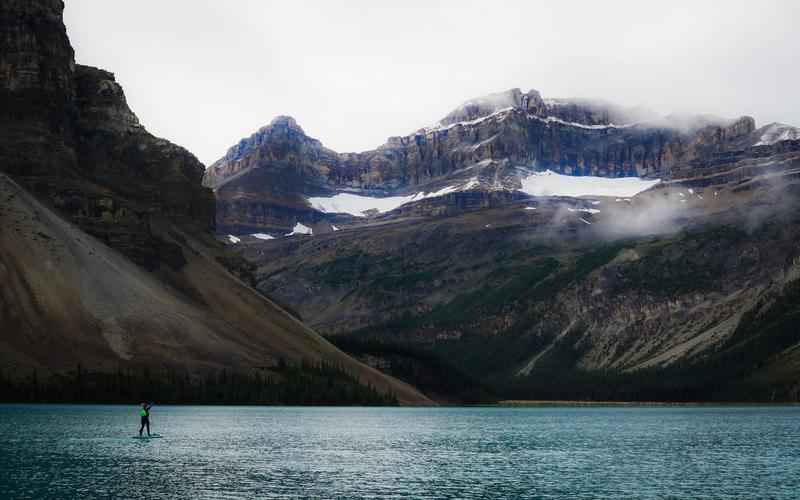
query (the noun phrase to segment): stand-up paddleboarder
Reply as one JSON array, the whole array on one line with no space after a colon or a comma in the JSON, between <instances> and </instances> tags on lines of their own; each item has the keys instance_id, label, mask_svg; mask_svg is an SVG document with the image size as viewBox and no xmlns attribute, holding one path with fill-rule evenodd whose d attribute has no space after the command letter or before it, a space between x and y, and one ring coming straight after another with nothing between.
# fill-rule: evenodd
<instances>
[{"instance_id":1,"label":"stand-up paddleboarder","mask_svg":"<svg viewBox=\"0 0 800 500\"><path fill-rule=\"evenodd\" d=\"M147 428L147 434L150 438L150 421L149 423L150 410L154 403L146 403L142 402L140 412L141 422L141 426L139 432L140 438L144 429Z\"/></svg>"}]
</instances>

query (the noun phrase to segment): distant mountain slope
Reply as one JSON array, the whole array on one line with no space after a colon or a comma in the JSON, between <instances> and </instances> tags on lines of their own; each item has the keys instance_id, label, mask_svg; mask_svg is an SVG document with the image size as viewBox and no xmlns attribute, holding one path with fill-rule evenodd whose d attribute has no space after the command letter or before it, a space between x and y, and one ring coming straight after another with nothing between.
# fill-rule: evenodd
<instances>
[{"instance_id":1,"label":"distant mountain slope","mask_svg":"<svg viewBox=\"0 0 800 500\"><path fill-rule=\"evenodd\" d=\"M237 247L243 256L259 265L255 273L258 288L300 312L309 324L385 371L414 378L406 360L395 353L407 348L422 349L478 380L503 397L530 399L574 398L730 400L798 400L800 374L797 288L800 266L800 162L796 144L790 141L753 152L724 155L696 171L697 176L664 182L632 198L541 196L463 212L431 215L431 210L401 210L400 214L330 233L263 241L245 239ZM476 386L455 385L454 392L464 394ZM435 198L417 204L438 204Z\"/></svg>"}]
</instances>

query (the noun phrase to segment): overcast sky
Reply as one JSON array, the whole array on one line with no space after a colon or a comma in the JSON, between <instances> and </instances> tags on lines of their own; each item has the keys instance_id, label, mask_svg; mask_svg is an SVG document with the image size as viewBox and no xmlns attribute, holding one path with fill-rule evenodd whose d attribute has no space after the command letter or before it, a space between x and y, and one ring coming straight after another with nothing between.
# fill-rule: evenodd
<instances>
[{"instance_id":1,"label":"overcast sky","mask_svg":"<svg viewBox=\"0 0 800 500\"><path fill-rule=\"evenodd\" d=\"M65 21L79 63L102 67L115 73L125 90L130 106L150 131L188 148L208 165L217 159L232 145L281 114L293 115L306 132L338 152L376 148L390 135L404 135L431 123L468 98L515 87L539 90L544 97L599 97L630 105L643 105L661 113L711 113L723 116L753 115L759 124L778 121L800 126L800 3L796 1L564 1L396 1L136 0L66 0Z\"/></svg>"}]
</instances>

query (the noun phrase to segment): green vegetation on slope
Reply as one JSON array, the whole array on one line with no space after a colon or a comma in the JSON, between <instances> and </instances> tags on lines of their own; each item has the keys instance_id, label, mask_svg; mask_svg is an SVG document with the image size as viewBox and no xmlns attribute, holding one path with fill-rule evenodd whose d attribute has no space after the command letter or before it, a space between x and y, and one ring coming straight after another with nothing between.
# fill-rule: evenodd
<instances>
[{"instance_id":1,"label":"green vegetation on slope","mask_svg":"<svg viewBox=\"0 0 800 500\"><path fill-rule=\"evenodd\" d=\"M642 258L621 268L619 278L611 293L616 293L631 289L644 291L662 297L668 297L691 292L713 290L718 287L719 278L724 275L727 263L721 259L709 259L708 255L721 254L723 250L746 240L749 236L743 229L729 226L717 226L698 230L684 231L671 240L662 241L645 249L646 253Z\"/></svg>"},{"instance_id":2,"label":"green vegetation on slope","mask_svg":"<svg viewBox=\"0 0 800 500\"><path fill-rule=\"evenodd\" d=\"M429 314L418 319L417 324L428 324L440 327L454 326L466 323L497 314L504 310L510 308L516 301L523 301L536 290L540 283L559 267L559 262L552 258L547 258L530 265L501 268L493 272L487 281L495 283L485 285L477 290L460 295L448 303L433 310Z\"/></svg>"},{"instance_id":3,"label":"green vegetation on slope","mask_svg":"<svg viewBox=\"0 0 800 500\"><path fill-rule=\"evenodd\" d=\"M518 254L519 261L508 258L488 274L482 287L465 292L426 313L417 315L405 314L387 323L353 332L360 339L390 339L403 346L416 342L415 332L461 332L461 336L440 338L415 346L426 349L453 373L468 373L476 376L480 386L500 398L553 399L720 401L736 400L797 399L798 384L767 382L759 372L766 363L800 341L800 284L789 285L780 296L763 302L744 316L736 332L714 354L666 367L626 372L614 370L583 370L579 363L587 348L580 343L585 326L576 325L555 343L556 331L542 330L542 320L558 294L578 284L594 271L608 265L624 248L636 248L641 257L614 267L613 293L623 294L630 290L642 291L665 298L698 291L715 291L731 268L750 270L759 262L732 250L753 236L738 228L727 226L710 226L684 231L668 239L641 242L627 241L582 250L570 259ZM469 378L450 377L453 394L469 395L473 381ZM487 336L483 330L487 321L499 316L512 319L502 324L503 331ZM517 372L532 356L546 349L528 376L518 376ZM775 236L774 224L768 223L758 230L765 236ZM343 350L353 350L352 344L341 343ZM407 374L397 376L410 381Z\"/></svg>"}]
</instances>

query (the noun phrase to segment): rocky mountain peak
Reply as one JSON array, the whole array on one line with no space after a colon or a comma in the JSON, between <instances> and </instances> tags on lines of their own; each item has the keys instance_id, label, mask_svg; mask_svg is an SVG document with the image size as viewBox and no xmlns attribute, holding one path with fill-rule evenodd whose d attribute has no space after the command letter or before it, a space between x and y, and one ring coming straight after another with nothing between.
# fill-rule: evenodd
<instances>
[{"instance_id":1,"label":"rocky mountain peak","mask_svg":"<svg viewBox=\"0 0 800 500\"><path fill-rule=\"evenodd\" d=\"M113 73L89 66L77 65L75 76L77 92L77 98L81 107L81 119L88 126L94 129L104 129L119 132L132 132L142 128L137 117L128 106L123 89L116 81Z\"/></svg>"},{"instance_id":2,"label":"rocky mountain peak","mask_svg":"<svg viewBox=\"0 0 800 500\"><path fill-rule=\"evenodd\" d=\"M725 130L730 138L736 138L751 134L756 130L756 123L754 118L750 116L741 116L733 121Z\"/></svg>"},{"instance_id":3,"label":"rocky mountain peak","mask_svg":"<svg viewBox=\"0 0 800 500\"><path fill-rule=\"evenodd\" d=\"M706 147L710 147L714 150L719 150L727 144L733 147L742 147L750 144L744 144L752 142L752 136L756 128L755 120L751 117L747 116L743 116L733 119L705 118L706 122L702 120L696 123L703 125L696 129L693 142L697 146Z\"/></svg>"},{"instance_id":4,"label":"rocky mountain peak","mask_svg":"<svg viewBox=\"0 0 800 500\"><path fill-rule=\"evenodd\" d=\"M777 122L773 122L762 127L753 133L755 141L754 146L760 146L771 145L781 141L794 140L800 140L800 128Z\"/></svg>"},{"instance_id":5,"label":"rocky mountain peak","mask_svg":"<svg viewBox=\"0 0 800 500\"><path fill-rule=\"evenodd\" d=\"M301 134L306 135L303 129L299 126L294 118L290 116L284 115L279 115L274 118L267 127L274 128L284 128L292 130Z\"/></svg>"},{"instance_id":6,"label":"rocky mountain peak","mask_svg":"<svg viewBox=\"0 0 800 500\"><path fill-rule=\"evenodd\" d=\"M242 139L235 145L229 149L223 157L215 162L205 171L203 184L208 187L219 188L224 179L249 169L259 162L301 162L299 158L306 159L326 157L326 162L335 162L336 153L325 148L320 141L307 135L292 116L280 115L273 118L271 122L250 136Z\"/></svg>"},{"instance_id":7,"label":"rocky mountain peak","mask_svg":"<svg viewBox=\"0 0 800 500\"><path fill-rule=\"evenodd\" d=\"M458 123L468 122L483 118L503 110L519 110L539 118L554 118L561 121L583 125L625 125L658 119L654 112L640 107L626 107L598 99L579 98L559 99L549 98L544 100L539 91L532 89L524 93L518 87L502 92L496 93L466 101L438 122L434 128L446 127Z\"/></svg>"},{"instance_id":8,"label":"rocky mountain peak","mask_svg":"<svg viewBox=\"0 0 800 500\"><path fill-rule=\"evenodd\" d=\"M242 139L237 144L230 148L225 155L208 169L213 170L226 163L238 161L263 145L295 143L312 143L321 146L320 142L308 136L292 116L280 115L273 118L271 122L250 136Z\"/></svg>"},{"instance_id":9,"label":"rocky mountain peak","mask_svg":"<svg viewBox=\"0 0 800 500\"><path fill-rule=\"evenodd\" d=\"M541 110L545 104L539 92L532 89L525 93L518 88L513 88L505 91L491 94L464 102L440 121L440 125L449 125L455 123L473 120L484 117L503 109L509 108Z\"/></svg>"}]
</instances>

